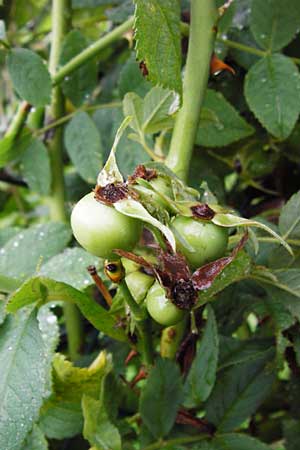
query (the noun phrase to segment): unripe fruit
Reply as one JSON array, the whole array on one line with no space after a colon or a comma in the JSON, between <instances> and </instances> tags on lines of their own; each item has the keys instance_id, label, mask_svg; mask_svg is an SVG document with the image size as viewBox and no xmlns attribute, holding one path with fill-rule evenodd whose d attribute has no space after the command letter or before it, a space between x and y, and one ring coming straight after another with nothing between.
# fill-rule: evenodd
<instances>
[{"instance_id":1,"label":"unripe fruit","mask_svg":"<svg viewBox=\"0 0 300 450\"><path fill-rule=\"evenodd\" d=\"M218 226L208 221L203 221L189 217L177 216L172 223L172 228L187 242L191 249L188 249L178 238L177 243L177 248L187 259L192 268L197 268L207 263L217 259L223 256L226 250L228 241L228 232L226 228Z\"/></svg>"},{"instance_id":2,"label":"unripe fruit","mask_svg":"<svg viewBox=\"0 0 300 450\"><path fill-rule=\"evenodd\" d=\"M173 304L166 296L164 288L156 281L149 290L146 299L146 303L147 309L151 317L157 322L162 325L166 326L170 326L175 324L182 320L185 314L185 312Z\"/></svg>"},{"instance_id":3,"label":"unripe fruit","mask_svg":"<svg viewBox=\"0 0 300 450\"><path fill-rule=\"evenodd\" d=\"M141 234L143 224L139 220L128 217L120 213L112 207L99 202L94 197L94 193L92 192L82 198L75 206L72 212L71 219L71 226L75 237L79 244L89 252L97 256L109 259L115 259L116 255L112 252L115 249L131 250L135 246L139 239Z\"/></svg>"}]
</instances>

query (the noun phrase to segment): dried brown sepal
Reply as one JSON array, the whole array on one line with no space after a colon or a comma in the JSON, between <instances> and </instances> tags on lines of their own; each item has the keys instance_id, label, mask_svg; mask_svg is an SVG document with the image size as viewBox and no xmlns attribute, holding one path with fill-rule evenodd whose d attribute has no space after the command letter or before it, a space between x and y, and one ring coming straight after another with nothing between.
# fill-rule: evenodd
<instances>
[{"instance_id":1,"label":"dried brown sepal","mask_svg":"<svg viewBox=\"0 0 300 450\"><path fill-rule=\"evenodd\" d=\"M210 220L214 217L215 213L207 204L200 204L200 203L196 205L191 207L191 210L193 214L193 217L198 218L204 220Z\"/></svg>"},{"instance_id":2,"label":"dried brown sepal","mask_svg":"<svg viewBox=\"0 0 300 450\"><path fill-rule=\"evenodd\" d=\"M161 251L158 257L159 264L162 271L168 273L174 284L177 280L189 280L191 277L191 273L186 260L184 256L178 253L174 253L166 252Z\"/></svg>"},{"instance_id":3,"label":"dried brown sepal","mask_svg":"<svg viewBox=\"0 0 300 450\"><path fill-rule=\"evenodd\" d=\"M198 269L193 273L192 278L193 285L195 290L199 291L207 289L211 286L216 277L223 271L225 267L229 265L235 258L238 252L242 249L246 242L248 238L248 233L246 233L232 252L230 256L221 258L217 260L207 264L203 266Z\"/></svg>"},{"instance_id":4,"label":"dried brown sepal","mask_svg":"<svg viewBox=\"0 0 300 450\"><path fill-rule=\"evenodd\" d=\"M157 178L157 173L155 169L149 169L147 168L143 165L138 165L135 169L134 173L130 176L128 178L128 182L129 184L133 184L135 183L137 178L141 178L147 181L149 181L155 178Z\"/></svg>"},{"instance_id":5,"label":"dried brown sepal","mask_svg":"<svg viewBox=\"0 0 300 450\"><path fill-rule=\"evenodd\" d=\"M118 201L128 197L129 191L127 185L124 183L110 183L103 187L98 185L96 187L94 190L95 195L95 199L100 202L104 203L108 205L112 205Z\"/></svg>"}]
</instances>

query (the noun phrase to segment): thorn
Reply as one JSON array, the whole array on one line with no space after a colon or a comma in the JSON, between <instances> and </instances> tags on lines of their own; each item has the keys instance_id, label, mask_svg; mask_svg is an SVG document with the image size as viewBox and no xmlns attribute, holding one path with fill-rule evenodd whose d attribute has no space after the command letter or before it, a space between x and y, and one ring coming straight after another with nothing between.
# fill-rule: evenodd
<instances>
[{"instance_id":1,"label":"thorn","mask_svg":"<svg viewBox=\"0 0 300 450\"><path fill-rule=\"evenodd\" d=\"M131 383L130 382L131 387L134 387L139 381L147 378L148 374L144 368L142 367L139 371L138 373Z\"/></svg>"},{"instance_id":2,"label":"thorn","mask_svg":"<svg viewBox=\"0 0 300 450\"><path fill-rule=\"evenodd\" d=\"M225 63L221 60L217 58L217 57L214 53L211 59L210 68L210 70L211 74L216 75L220 73L221 71L226 70L230 72L234 75L235 75L235 70L230 66Z\"/></svg>"},{"instance_id":3,"label":"thorn","mask_svg":"<svg viewBox=\"0 0 300 450\"><path fill-rule=\"evenodd\" d=\"M134 357L138 355L138 352L136 350L132 349L129 353L125 360L125 365L129 365L128 364Z\"/></svg>"}]
</instances>

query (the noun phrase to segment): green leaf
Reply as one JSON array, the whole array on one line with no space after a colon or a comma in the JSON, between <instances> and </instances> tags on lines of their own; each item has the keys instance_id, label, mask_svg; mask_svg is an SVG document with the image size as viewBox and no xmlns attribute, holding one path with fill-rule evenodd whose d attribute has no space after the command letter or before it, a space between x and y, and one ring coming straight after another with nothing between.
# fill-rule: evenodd
<instances>
[{"instance_id":1,"label":"green leaf","mask_svg":"<svg viewBox=\"0 0 300 450\"><path fill-rule=\"evenodd\" d=\"M267 293L270 301L267 304L272 312L272 317L274 314L275 324L277 321L279 329L285 329L293 323L295 317L300 321L300 269L281 269L270 272L254 274L254 278L263 286Z\"/></svg>"},{"instance_id":2,"label":"green leaf","mask_svg":"<svg viewBox=\"0 0 300 450\"><path fill-rule=\"evenodd\" d=\"M264 354L274 343L272 338L240 340L233 338L225 336L220 336L220 355L219 359L218 370L220 370L230 366L247 362L255 360Z\"/></svg>"},{"instance_id":3,"label":"green leaf","mask_svg":"<svg viewBox=\"0 0 300 450\"><path fill-rule=\"evenodd\" d=\"M258 44L265 49L274 52L279 50L287 45L295 36L299 30L300 10L300 5L298 0L269 0L262 2L259 0L253 0L251 8L251 30Z\"/></svg>"},{"instance_id":4,"label":"green leaf","mask_svg":"<svg viewBox=\"0 0 300 450\"><path fill-rule=\"evenodd\" d=\"M71 101L74 105L78 107L87 99L97 84L97 66L94 59L88 61L69 76L65 78L62 84L62 88L64 93ZM89 43L88 39L78 30L71 30L65 38L62 45L60 61L61 65L66 64L71 59L88 47Z\"/></svg>"},{"instance_id":5,"label":"green leaf","mask_svg":"<svg viewBox=\"0 0 300 450\"><path fill-rule=\"evenodd\" d=\"M20 136L16 138L15 136L11 135L4 137L0 142L0 168L5 166L12 161L18 158L28 147L32 138L31 134L26 129Z\"/></svg>"},{"instance_id":6,"label":"green leaf","mask_svg":"<svg viewBox=\"0 0 300 450\"><path fill-rule=\"evenodd\" d=\"M81 403L83 395L87 394L93 397L98 398L102 383L103 378L107 372L111 370L111 362L104 352L101 352L91 366L82 368L76 367L61 354L56 354L53 363L53 382L52 395L43 406L41 410L41 415L39 424L41 428L49 438L62 439L71 437L82 432L83 418Z\"/></svg>"},{"instance_id":7,"label":"green leaf","mask_svg":"<svg viewBox=\"0 0 300 450\"><path fill-rule=\"evenodd\" d=\"M196 138L196 144L208 147L222 147L249 136L254 133L254 129L240 116L238 112L224 97L221 93L208 89L204 101L200 117L200 121Z\"/></svg>"},{"instance_id":8,"label":"green leaf","mask_svg":"<svg viewBox=\"0 0 300 450\"><path fill-rule=\"evenodd\" d=\"M22 281L18 279L10 277L0 274L0 292L6 293L10 293L16 290L22 283ZM1 249L0 251L1 253Z\"/></svg>"},{"instance_id":9,"label":"green leaf","mask_svg":"<svg viewBox=\"0 0 300 450\"><path fill-rule=\"evenodd\" d=\"M22 447L21 446L21 450L47 450L48 448L48 444L43 433L40 428L36 425L35 424L32 430L28 435Z\"/></svg>"},{"instance_id":10,"label":"green leaf","mask_svg":"<svg viewBox=\"0 0 300 450\"><path fill-rule=\"evenodd\" d=\"M275 239L279 241L281 245L283 245L290 254L293 255L292 249L290 247L280 235L279 235L269 227L262 222L257 221L236 216L232 214L227 213L217 213L212 220L215 224L220 226L227 227L237 227L241 226L256 227L261 229L272 235Z\"/></svg>"},{"instance_id":11,"label":"green leaf","mask_svg":"<svg viewBox=\"0 0 300 450\"><path fill-rule=\"evenodd\" d=\"M107 311L87 295L64 283L55 281L44 277L36 277L30 279L21 286L10 298L7 308L7 312L14 312L23 307L38 302L39 307L40 306L49 302L64 301L75 303L81 311L84 316L89 320L94 327L117 340L126 341L127 337L123 329L116 327L116 319Z\"/></svg>"},{"instance_id":12,"label":"green leaf","mask_svg":"<svg viewBox=\"0 0 300 450\"><path fill-rule=\"evenodd\" d=\"M51 181L51 173L50 162L48 152L43 142L37 139L33 139L30 144L22 155L20 163L21 172L30 189L42 195L47 195L50 193Z\"/></svg>"},{"instance_id":13,"label":"green leaf","mask_svg":"<svg viewBox=\"0 0 300 450\"><path fill-rule=\"evenodd\" d=\"M141 136L144 134L153 134L163 130L172 128L174 123L172 116L175 113L179 106L178 97L175 93L158 86L150 90L143 99L136 94L131 92L124 97L123 106L124 114L133 117L131 124L132 128Z\"/></svg>"},{"instance_id":14,"label":"green leaf","mask_svg":"<svg viewBox=\"0 0 300 450\"><path fill-rule=\"evenodd\" d=\"M176 251L176 243L175 238L172 231L168 227L164 225L148 213L148 212L138 201L128 198L129 199L124 199L117 202L113 204L114 208L121 213L127 216L139 219L153 226L161 231L168 241L174 251Z\"/></svg>"},{"instance_id":15,"label":"green leaf","mask_svg":"<svg viewBox=\"0 0 300 450\"><path fill-rule=\"evenodd\" d=\"M106 412L102 407L101 401L92 398L86 395L83 396L82 404L85 420L83 434L95 450L121 450L121 438L118 430L110 421Z\"/></svg>"},{"instance_id":16,"label":"green leaf","mask_svg":"<svg viewBox=\"0 0 300 450\"><path fill-rule=\"evenodd\" d=\"M47 387L49 382L50 372L49 359L47 355L47 346L43 339L35 311L20 311L14 316L8 316L0 329L0 357L1 361L0 384L1 403L0 408L1 421L0 426L0 438L1 446L7 450L15 450L19 448L38 417L40 408L44 399L48 393Z\"/></svg>"},{"instance_id":17,"label":"green leaf","mask_svg":"<svg viewBox=\"0 0 300 450\"><path fill-rule=\"evenodd\" d=\"M94 123L90 117L86 112L78 112L72 119L67 126L65 131L64 140L68 153L76 169L82 178L91 184L95 184L99 170L102 166L102 147L100 137L97 129Z\"/></svg>"},{"instance_id":18,"label":"green leaf","mask_svg":"<svg viewBox=\"0 0 300 450\"><path fill-rule=\"evenodd\" d=\"M158 359L154 368L152 368L147 379L147 383L141 394L140 401L140 411L142 419L145 424L156 438L162 437L168 434L174 424L179 405L182 400L182 386L181 378L178 366L173 361L166 359Z\"/></svg>"},{"instance_id":19,"label":"green leaf","mask_svg":"<svg viewBox=\"0 0 300 450\"><path fill-rule=\"evenodd\" d=\"M198 341L196 354L184 385L184 396L185 394L184 405L188 408L192 408L200 406L202 402L208 398L215 383L219 348L219 343L217 325L212 308L208 304L207 309L208 314L206 323L202 338Z\"/></svg>"},{"instance_id":20,"label":"green leaf","mask_svg":"<svg viewBox=\"0 0 300 450\"><path fill-rule=\"evenodd\" d=\"M267 366L274 356L273 348L253 361L237 365L222 372L208 401L206 407L208 420L217 426L219 432L227 432L236 428L252 414L256 411L259 406L270 392L276 374Z\"/></svg>"},{"instance_id":21,"label":"green leaf","mask_svg":"<svg viewBox=\"0 0 300 450\"><path fill-rule=\"evenodd\" d=\"M0 273L8 277L16 278L18 280L22 280L31 275L36 271L38 264L45 262L57 253L64 249L71 237L71 229L62 223L50 223L46 224L38 224L22 231L8 241L0 251L1 256L0 261Z\"/></svg>"},{"instance_id":22,"label":"green leaf","mask_svg":"<svg viewBox=\"0 0 300 450\"><path fill-rule=\"evenodd\" d=\"M251 260L247 253L243 251L240 251L235 259L223 270L221 274L217 276L212 285L208 290L202 291L199 295L199 301L196 305L204 304L208 301L213 300L216 294L224 290L228 286L247 277L249 275L251 268Z\"/></svg>"},{"instance_id":23,"label":"green leaf","mask_svg":"<svg viewBox=\"0 0 300 450\"><path fill-rule=\"evenodd\" d=\"M70 438L81 433L83 426L83 416L80 402L69 401L65 401L61 398L54 397L53 399L46 402L40 411L39 426L48 438L62 440L60 439Z\"/></svg>"},{"instance_id":24,"label":"green leaf","mask_svg":"<svg viewBox=\"0 0 300 450\"><path fill-rule=\"evenodd\" d=\"M180 6L178 0L165 0L163 3L158 0L135 0L136 7L135 16L135 32L137 57L139 61L144 61L147 67L149 74L149 78L153 83L177 92L181 94L182 90L181 71L181 46L180 23Z\"/></svg>"},{"instance_id":25,"label":"green leaf","mask_svg":"<svg viewBox=\"0 0 300 450\"><path fill-rule=\"evenodd\" d=\"M21 48L23 49L14 49L8 53L7 61L9 73L16 91L20 97L35 107L44 106L50 103L51 91L51 81L49 73L43 61L39 55L27 49Z\"/></svg>"},{"instance_id":26,"label":"green leaf","mask_svg":"<svg viewBox=\"0 0 300 450\"><path fill-rule=\"evenodd\" d=\"M298 70L294 63L288 58L283 55L277 54L266 57L257 62L249 71L246 77L245 86L245 94L248 105L257 118L261 123L271 134L280 139L286 139L292 131L298 117L300 110L300 79Z\"/></svg>"},{"instance_id":27,"label":"green leaf","mask_svg":"<svg viewBox=\"0 0 300 450\"><path fill-rule=\"evenodd\" d=\"M21 227L13 226L5 228L1 229L0 230L0 247L3 247L7 241L9 241L12 237L17 235L22 229Z\"/></svg>"},{"instance_id":28,"label":"green leaf","mask_svg":"<svg viewBox=\"0 0 300 450\"><path fill-rule=\"evenodd\" d=\"M143 102L143 132L153 134L165 129L172 128L173 126L173 119L171 116L178 110L179 104L179 100L178 95L174 94L175 93L159 86L152 88L146 95Z\"/></svg>"},{"instance_id":29,"label":"green leaf","mask_svg":"<svg viewBox=\"0 0 300 450\"><path fill-rule=\"evenodd\" d=\"M300 191L296 192L283 207L281 210L279 220L279 228L280 232L285 239L289 238L292 239L300 239Z\"/></svg>"},{"instance_id":30,"label":"green leaf","mask_svg":"<svg viewBox=\"0 0 300 450\"><path fill-rule=\"evenodd\" d=\"M63 282L70 285L79 290L83 290L88 286L94 284L93 280L88 273L87 268L90 264L97 267L99 266L99 258L96 257L90 254L81 248L76 247L67 249L62 253L58 254L46 262L41 268L40 275L50 278L54 280Z\"/></svg>"},{"instance_id":31,"label":"green leaf","mask_svg":"<svg viewBox=\"0 0 300 450\"><path fill-rule=\"evenodd\" d=\"M127 61L121 70L118 82L119 95L122 99L128 92L132 92L143 97L150 90L151 84L147 81L145 79L142 74L138 64L133 53Z\"/></svg>"},{"instance_id":32,"label":"green leaf","mask_svg":"<svg viewBox=\"0 0 300 450\"><path fill-rule=\"evenodd\" d=\"M232 434L228 433L229 434L224 434L213 439L212 443L213 445L213 449L220 450L270 450L270 447L257 439L250 436L244 434L236 433Z\"/></svg>"}]
</instances>

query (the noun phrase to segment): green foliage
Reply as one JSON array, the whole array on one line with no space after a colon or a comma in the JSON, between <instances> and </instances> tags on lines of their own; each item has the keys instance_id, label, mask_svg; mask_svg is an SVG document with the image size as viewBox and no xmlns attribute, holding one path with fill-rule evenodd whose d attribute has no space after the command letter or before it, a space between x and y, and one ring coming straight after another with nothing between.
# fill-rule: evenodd
<instances>
[{"instance_id":1,"label":"green foliage","mask_svg":"<svg viewBox=\"0 0 300 450\"><path fill-rule=\"evenodd\" d=\"M69 241L71 236L69 227L63 224L57 223L50 223L42 225L41 224L33 226L20 232L10 239L1 249L0 273L19 280L23 280L34 273L42 262L46 262L50 258L60 252L66 246Z\"/></svg>"},{"instance_id":2,"label":"green foliage","mask_svg":"<svg viewBox=\"0 0 300 450\"><path fill-rule=\"evenodd\" d=\"M254 130L238 113L223 96L222 94L209 89L206 94L200 118L199 126L196 139L196 144L208 147L223 147L241 139L245 138L253 134Z\"/></svg>"},{"instance_id":3,"label":"green foliage","mask_svg":"<svg viewBox=\"0 0 300 450\"><path fill-rule=\"evenodd\" d=\"M7 309L10 312L14 312L25 306L38 303L39 307L40 306L49 302L59 301L63 301L75 303L81 311L84 316L98 329L114 338L122 341L126 341L126 335L122 329L116 327L116 321L114 317L102 307L96 303L87 295L64 283L41 277L39 278L32 278L23 284L22 287L11 296Z\"/></svg>"},{"instance_id":4,"label":"green foliage","mask_svg":"<svg viewBox=\"0 0 300 450\"><path fill-rule=\"evenodd\" d=\"M300 80L298 70L291 60L282 55L277 54L263 58L257 62L248 72L245 84L245 95L250 108L261 123L271 134L280 139L284 139L288 137L292 130L298 118L300 110L299 104L300 92Z\"/></svg>"},{"instance_id":5,"label":"green foliage","mask_svg":"<svg viewBox=\"0 0 300 450\"><path fill-rule=\"evenodd\" d=\"M268 365L274 356L274 350L268 350L254 361L238 364L233 367L223 371L220 375L213 391L206 405L208 420L212 422L216 425L219 432L226 432L234 430L240 425L251 415L270 393L275 377L274 371Z\"/></svg>"},{"instance_id":6,"label":"green foliage","mask_svg":"<svg viewBox=\"0 0 300 450\"><path fill-rule=\"evenodd\" d=\"M25 442L22 447L21 450L48 450L48 444L46 439L40 428L36 425L35 424L32 430L26 438Z\"/></svg>"},{"instance_id":7,"label":"green foliage","mask_svg":"<svg viewBox=\"0 0 300 450\"><path fill-rule=\"evenodd\" d=\"M79 106L88 99L97 83L97 66L95 60L91 60L82 66L69 77L65 78L62 84L62 88L65 96L69 98L75 106ZM60 59L61 66L65 64L88 46L89 42L79 30L72 30L66 37L63 43Z\"/></svg>"},{"instance_id":8,"label":"green foliage","mask_svg":"<svg viewBox=\"0 0 300 450\"><path fill-rule=\"evenodd\" d=\"M95 183L97 175L102 165L102 149L100 137L96 127L94 123L87 113L83 112L78 112L72 119L66 128L65 133L65 145L69 155L80 176L89 183L91 184Z\"/></svg>"},{"instance_id":9,"label":"green foliage","mask_svg":"<svg viewBox=\"0 0 300 450\"><path fill-rule=\"evenodd\" d=\"M19 448L38 417L40 408L44 399L49 395L48 387L50 372L47 355L47 349L48 345L41 332L35 310L21 311L14 316L8 316L0 329L0 353L3 366L1 372L1 412L0 439L5 445L7 450Z\"/></svg>"},{"instance_id":10,"label":"green foliage","mask_svg":"<svg viewBox=\"0 0 300 450\"><path fill-rule=\"evenodd\" d=\"M261 47L273 52L277 51L288 44L293 39L297 32L300 16L300 9L299 2L296 0L287 1L273 0L269 0L263 3L258 0L254 0L252 4L251 15L251 30L257 42Z\"/></svg>"},{"instance_id":11,"label":"green foliage","mask_svg":"<svg viewBox=\"0 0 300 450\"><path fill-rule=\"evenodd\" d=\"M145 424L151 432L155 438L163 437L168 434L174 423L176 416L177 410L182 400L182 385L179 370L175 363L166 359L158 359L155 366L150 373L145 387L140 398L140 413Z\"/></svg>"},{"instance_id":12,"label":"green foliage","mask_svg":"<svg viewBox=\"0 0 300 450\"><path fill-rule=\"evenodd\" d=\"M51 83L50 76L45 65L44 64L42 59L35 53L26 49L13 49L9 54L7 60L9 72L15 89L19 96L26 101L36 107L40 106L44 106L50 102L51 90Z\"/></svg>"},{"instance_id":13,"label":"green foliage","mask_svg":"<svg viewBox=\"0 0 300 450\"><path fill-rule=\"evenodd\" d=\"M197 407L208 398L215 383L218 357L219 345L217 326L212 308L208 305L207 310L208 316L206 325L201 340L198 341L197 348L197 352L184 386L185 392L185 405L189 408Z\"/></svg>"},{"instance_id":14,"label":"green foliage","mask_svg":"<svg viewBox=\"0 0 300 450\"><path fill-rule=\"evenodd\" d=\"M22 155L22 154L28 147L32 138L30 134L25 130L21 135L17 137L13 135L9 135L3 138L0 142L0 167L3 167L18 157Z\"/></svg>"},{"instance_id":15,"label":"green foliage","mask_svg":"<svg viewBox=\"0 0 300 450\"><path fill-rule=\"evenodd\" d=\"M51 174L49 156L46 148L44 144L40 141L36 139L32 141L29 146L21 156L21 172L25 180L33 191L38 193L42 195L47 195L50 193L51 181Z\"/></svg>"},{"instance_id":16,"label":"green foliage","mask_svg":"<svg viewBox=\"0 0 300 450\"><path fill-rule=\"evenodd\" d=\"M83 290L94 282L87 272L87 267L92 265L97 267L99 264L99 260L85 251L81 248L68 248L61 253L53 257L41 266L40 273L43 276L48 277L54 280L63 282L79 290Z\"/></svg>"},{"instance_id":17,"label":"green foliage","mask_svg":"<svg viewBox=\"0 0 300 450\"><path fill-rule=\"evenodd\" d=\"M138 60L145 63L149 74L149 78L153 84L157 84L174 91L180 94L182 90L181 73L180 25L180 15L179 2L176 0L167 0L162 3L156 0L135 0L136 7L135 18L136 47Z\"/></svg>"},{"instance_id":18,"label":"green foliage","mask_svg":"<svg viewBox=\"0 0 300 450\"><path fill-rule=\"evenodd\" d=\"M300 293L300 159L299 144L300 128L299 33L300 5L298 0L240 0L229 3L224 0L54 0L0 1L0 364L0 450L82 450L154 450L160 448L176 450L299 450ZM113 195L130 194L106 207L94 232L105 245L100 224L106 224L108 209L113 208L145 225L142 238L127 257L136 261L128 278L131 292L144 291L138 303L118 280L123 274L116 252L108 272L104 268L108 263L80 249L71 234L69 219L75 203L94 188L96 181ZM201 269L201 281L175 252L175 242L184 243L181 234L173 232L176 216L193 217L200 221L208 221L228 232L228 245L217 260ZM165 328L156 301L150 307L156 322L149 316L145 300L153 282L183 320ZM235 70L206 76L212 52ZM249 238L228 266L220 270L244 234ZM192 54L188 40L200 30L201 34L191 66L186 64ZM179 179L176 160L190 168L186 183ZM107 188L106 182L124 182L141 165L128 185ZM189 161L192 124L197 125L193 154ZM185 108L182 92L182 80L191 97ZM224 14L215 24L214 3ZM215 42L207 43L205 33L213 29ZM195 22L189 12L190 6L200 14ZM99 200L108 191L95 188ZM185 110L189 120L179 123ZM103 229L112 235L113 224ZM170 141L174 159L169 160ZM199 93L205 101L196 103ZM196 85L189 87L189 76ZM91 231L86 224L83 235ZM196 292L201 283L206 289Z\"/></svg>"}]
</instances>

